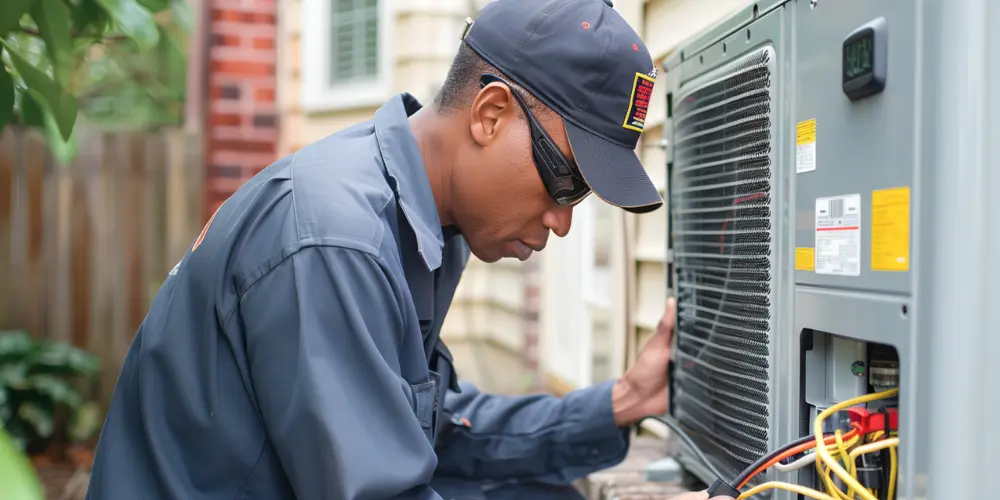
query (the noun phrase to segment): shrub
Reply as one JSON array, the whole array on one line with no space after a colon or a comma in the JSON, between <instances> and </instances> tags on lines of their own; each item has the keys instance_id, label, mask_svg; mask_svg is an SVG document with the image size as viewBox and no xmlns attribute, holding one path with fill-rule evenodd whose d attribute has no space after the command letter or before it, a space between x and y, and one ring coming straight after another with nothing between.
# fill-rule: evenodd
<instances>
[{"instance_id":1,"label":"shrub","mask_svg":"<svg viewBox=\"0 0 1000 500\"><path fill-rule=\"evenodd\" d=\"M96 435L102 423L100 407L95 403L86 401L75 384L80 379L91 382L100 370L97 356L63 342L34 338L24 331L0 332L0 422L17 448L28 451L44 449L60 430L70 442L83 442Z\"/></svg>"}]
</instances>

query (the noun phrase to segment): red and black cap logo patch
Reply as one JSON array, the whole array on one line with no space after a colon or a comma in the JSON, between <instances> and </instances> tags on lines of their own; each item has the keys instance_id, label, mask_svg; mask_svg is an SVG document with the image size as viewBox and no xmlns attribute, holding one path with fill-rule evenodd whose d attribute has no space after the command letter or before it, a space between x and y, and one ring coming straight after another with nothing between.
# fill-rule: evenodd
<instances>
[{"instance_id":1,"label":"red and black cap logo patch","mask_svg":"<svg viewBox=\"0 0 1000 500\"><path fill-rule=\"evenodd\" d=\"M641 133L643 131L649 103L654 86L655 78L642 73L636 72L629 101L629 105L623 125L623 128Z\"/></svg>"}]
</instances>

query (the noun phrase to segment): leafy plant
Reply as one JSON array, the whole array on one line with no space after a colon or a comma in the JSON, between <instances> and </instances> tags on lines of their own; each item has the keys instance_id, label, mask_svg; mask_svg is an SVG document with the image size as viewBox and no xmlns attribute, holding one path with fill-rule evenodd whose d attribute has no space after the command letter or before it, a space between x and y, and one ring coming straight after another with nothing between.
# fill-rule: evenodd
<instances>
[{"instance_id":1,"label":"leafy plant","mask_svg":"<svg viewBox=\"0 0 1000 500\"><path fill-rule=\"evenodd\" d=\"M101 423L100 411L96 403L86 402L73 382L78 378L92 379L99 371L99 361L94 355L65 343L33 338L23 331L0 332L0 422L10 435L15 446L25 451L30 445L43 446L64 422L69 440L77 442L84 441L95 435Z\"/></svg>"},{"instance_id":2,"label":"leafy plant","mask_svg":"<svg viewBox=\"0 0 1000 500\"><path fill-rule=\"evenodd\" d=\"M83 111L106 123L119 122L135 110L142 119L166 119L156 111L166 110L167 119L179 117L184 87L184 34L191 28L191 13L183 0L0 0L0 129L12 122L44 131L56 157L65 162L76 155L76 141L73 133L79 112Z\"/></svg>"}]
</instances>

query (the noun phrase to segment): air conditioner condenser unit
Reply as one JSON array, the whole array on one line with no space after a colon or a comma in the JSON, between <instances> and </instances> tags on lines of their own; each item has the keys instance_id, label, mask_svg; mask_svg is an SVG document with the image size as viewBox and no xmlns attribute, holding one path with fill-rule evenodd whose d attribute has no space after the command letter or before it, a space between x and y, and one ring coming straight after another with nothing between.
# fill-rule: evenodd
<instances>
[{"instance_id":1,"label":"air conditioner condenser unit","mask_svg":"<svg viewBox=\"0 0 1000 500\"><path fill-rule=\"evenodd\" d=\"M1000 110L1000 2L925 0L770 0L753 3L682 44L663 65L667 108L664 137L667 148L670 286L678 301L670 412L729 481L784 444L813 433L819 416L822 433L849 432L859 415L884 414L885 429L860 436L854 447L878 440L898 438L898 446L857 455L855 475L874 487L857 497L894 498L970 499L987 492L983 479L1000 464L988 451L1000 443L989 416L1000 412L1000 391L987 381L1000 380L1000 333L993 320L1000 303L990 285L1000 278L999 254L1000 178L1000 128L993 124ZM815 465L792 470L787 463L748 479L743 491L773 480L825 491L826 483ZM717 478L678 442L682 466L708 484ZM899 394L852 405L853 411L823 412L836 405L894 390ZM753 498L798 499L798 493L771 488ZM845 483L832 473L830 482L848 492Z\"/></svg>"}]
</instances>

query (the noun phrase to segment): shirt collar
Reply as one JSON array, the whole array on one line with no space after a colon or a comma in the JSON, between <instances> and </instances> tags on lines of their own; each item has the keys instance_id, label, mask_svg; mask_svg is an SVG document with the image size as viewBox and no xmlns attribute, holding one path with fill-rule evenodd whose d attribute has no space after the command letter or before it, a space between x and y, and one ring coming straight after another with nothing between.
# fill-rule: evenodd
<instances>
[{"instance_id":1,"label":"shirt collar","mask_svg":"<svg viewBox=\"0 0 1000 500\"><path fill-rule=\"evenodd\" d=\"M437 208L418 146L407 119L422 107L415 97L405 92L393 97L376 112L374 118L376 139L388 174L394 184L393 188L406 219L415 233L418 252L429 271L434 271L441 265L444 240Z\"/></svg>"}]
</instances>

